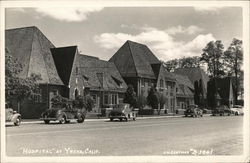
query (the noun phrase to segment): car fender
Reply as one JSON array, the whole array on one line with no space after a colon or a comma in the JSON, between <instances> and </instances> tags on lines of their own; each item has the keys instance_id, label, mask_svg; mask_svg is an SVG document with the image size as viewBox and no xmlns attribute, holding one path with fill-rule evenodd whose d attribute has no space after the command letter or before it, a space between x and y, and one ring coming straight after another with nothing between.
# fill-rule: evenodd
<instances>
[{"instance_id":1,"label":"car fender","mask_svg":"<svg viewBox=\"0 0 250 163\"><path fill-rule=\"evenodd\" d=\"M11 118L11 122L14 122L18 119L16 118L21 118L21 115L19 114L14 114Z\"/></svg>"},{"instance_id":2,"label":"car fender","mask_svg":"<svg viewBox=\"0 0 250 163\"><path fill-rule=\"evenodd\" d=\"M67 121L67 116L65 112L61 110L58 110L56 117L58 121L61 116L65 116Z\"/></svg>"}]
</instances>

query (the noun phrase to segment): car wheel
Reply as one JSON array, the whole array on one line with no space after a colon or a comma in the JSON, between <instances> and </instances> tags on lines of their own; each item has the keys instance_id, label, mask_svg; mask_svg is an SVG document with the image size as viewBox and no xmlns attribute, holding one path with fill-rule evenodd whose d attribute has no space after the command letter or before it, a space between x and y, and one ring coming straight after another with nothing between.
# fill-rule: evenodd
<instances>
[{"instance_id":1,"label":"car wheel","mask_svg":"<svg viewBox=\"0 0 250 163\"><path fill-rule=\"evenodd\" d=\"M187 115L184 116L187 117Z\"/></svg>"},{"instance_id":2,"label":"car wheel","mask_svg":"<svg viewBox=\"0 0 250 163\"><path fill-rule=\"evenodd\" d=\"M62 124L66 123L66 117L65 116L61 116L60 120L59 118L59 123Z\"/></svg>"},{"instance_id":3,"label":"car wheel","mask_svg":"<svg viewBox=\"0 0 250 163\"><path fill-rule=\"evenodd\" d=\"M133 118L133 122L134 121L137 119Z\"/></svg>"},{"instance_id":4,"label":"car wheel","mask_svg":"<svg viewBox=\"0 0 250 163\"><path fill-rule=\"evenodd\" d=\"M230 113L228 113L228 116L230 116Z\"/></svg>"},{"instance_id":5,"label":"car wheel","mask_svg":"<svg viewBox=\"0 0 250 163\"><path fill-rule=\"evenodd\" d=\"M65 123L70 123L70 120L66 120Z\"/></svg>"},{"instance_id":6,"label":"car wheel","mask_svg":"<svg viewBox=\"0 0 250 163\"><path fill-rule=\"evenodd\" d=\"M113 118L110 118L110 121L113 121Z\"/></svg>"},{"instance_id":7,"label":"car wheel","mask_svg":"<svg viewBox=\"0 0 250 163\"><path fill-rule=\"evenodd\" d=\"M126 123L128 120L128 118L125 118Z\"/></svg>"},{"instance_id":8,"label":"car wheel","mask_svg":"<svg viewBox=\"0 0 250 163\"><path fill-rule=\"evenodd\" d=\"M79 118L78 116L77 122L79 123L83 123L85 118L83 117L85 116L80 116Z\"/></svg>"},{"instance_id":9,"label":"car wheel","mask_svg":"<svg viewBox=\"0 0 250 163\"><path fill-rule=\"evenodd\" d=\"M49 124L50 120L44 120L45 124Z\"/></svg>"},{"instance_id":10,"label":"car wheel","mask_svg":"<svg viewBox=\"0 0 250 163\"><path fill-rule=\"evenodd\" d=\"M14 123L15 126L19 126L21 123L21 117L18 117Z\"/></svg>"},{"instance_id":11,"label":"car wheel","mask_svg":"<svg viewBox=\"0 0 250 163\"><path fill-rule=\"evenodd\" d=\"M202 113L200 116L203 117Z\"/></svg>"}]
</instances>

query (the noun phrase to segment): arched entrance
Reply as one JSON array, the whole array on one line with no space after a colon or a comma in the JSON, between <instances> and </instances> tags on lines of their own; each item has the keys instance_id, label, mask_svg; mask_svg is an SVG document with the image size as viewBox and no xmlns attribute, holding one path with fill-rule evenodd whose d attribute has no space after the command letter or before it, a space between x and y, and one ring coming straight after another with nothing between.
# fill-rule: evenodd
<instances>
[{"instance_id":1,"label":"arched entrance","mask_svg":"<svg viewBox=\"0 0 250 163\"><path fill-rule=\"evenodd\" d=\"M76 87L74 94L75 96L75 100L79 95L79 91Z\"/></svg>"}]
</instances>

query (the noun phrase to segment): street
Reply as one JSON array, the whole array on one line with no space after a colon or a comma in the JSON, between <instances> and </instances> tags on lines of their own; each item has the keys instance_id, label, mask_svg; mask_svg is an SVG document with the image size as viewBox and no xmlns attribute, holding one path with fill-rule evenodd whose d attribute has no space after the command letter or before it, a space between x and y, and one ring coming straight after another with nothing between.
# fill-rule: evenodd
<instances>
[{"instance_id":1,"label":"street","mask_svg":"<svg viewBox=\"0 0 250 163\"><path fill-rule=\"evenodd\" d=\"M232 116L216 117L206 116L208 117L196 118L187 117L147 119L125 122L96 121L79 124L75 122L68 124L56 124L58 123L45 124L42 122L38 124L22 124L18 127L12 126L6 126L6 152L8 156L110 156L147 155L217 155L238 155L243 153L243 116Z\"/></svg>"}]
</instances>

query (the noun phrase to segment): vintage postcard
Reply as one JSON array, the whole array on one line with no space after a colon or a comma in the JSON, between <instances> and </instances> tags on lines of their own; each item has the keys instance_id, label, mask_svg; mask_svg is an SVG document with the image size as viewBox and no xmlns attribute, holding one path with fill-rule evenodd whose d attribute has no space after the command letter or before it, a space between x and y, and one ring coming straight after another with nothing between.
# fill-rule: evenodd
<instances>
[{"instance_id":1,"label":"vintage postcard","mask_svg":"<svg viewBox=\"0 0 250 163\"><path fill-rule=\"evenodd\" d=\"M229 162L246 163L250 161L249 146L249 1L123 1L28 1L14 0L12 1L1 1L1 137L1 162Z\"/></svg>"}]
</instances>

